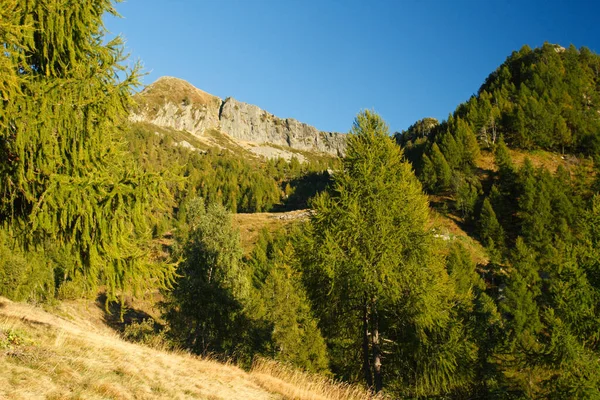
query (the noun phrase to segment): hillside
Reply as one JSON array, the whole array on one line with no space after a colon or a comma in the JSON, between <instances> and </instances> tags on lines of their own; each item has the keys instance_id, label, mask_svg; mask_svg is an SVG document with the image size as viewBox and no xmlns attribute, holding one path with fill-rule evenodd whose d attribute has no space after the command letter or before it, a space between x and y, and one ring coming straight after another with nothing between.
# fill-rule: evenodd
<instances>
[{"instance_id":1,"label":"hillside","mask_svg":"<svg viewBox=\"0 0 600 400\"><path fill-rule=\"evenodd\" d=\"M247 373L235 367L183 354L170 353L123 341L113 332L98 322L99 310L92 305L87 309L81 304L61 305L62 316L57 316L25 304L13 303L1 297L0 302L0 370L0 398L20 399L43 398L65 399L70 398L82 398L99 399L105 398L122 399L143 398L147 399L174 398L232 399L237 398L260 399L276 399L275 395L260 388ZM88 311L92 318L82 318Z\"/></svg>"},{"instance_id":2,"label":"hillside","mask_svg":"<svg viewBox=\"0 0 600 400\"><path fill-rule=\"evenodd\" d=\"M123 39L106 40L101 14L113 14L113 0L69 3L71 7L57 7L55 0L7 1L0 8L0 40L6 50L0 58L0 291L0 398L263 398L288 399L406 398L461 399L553 398L600 399L600 180L597 173L600 156L600 57L586 49L550 45L513 52L473 96L444 121L426 118L391 138L388 122L372 110L357 113L348 136L323 132L294 120L279 118L253 105L210 95L181 80L165 77L136 94L141 70L128 67Z\"/></svg>"},{"instance_id":3,"label":"hillside","mask_svg":"<svg viewBox=\"0 0 600 400\"><path fill-rule=\"evenodd\" d=\"M373 397L358 388L334 385L323 379L318 379L267 361L257 362L252 372L247 372L233 365L201 358L182 352L167 351L125 341L104 324L105 314L96 304L82 300L65 302L46 311L27 304L18 304L0 296L0 399L210 399L246 399L250 400L269 399L368 399Z\"/></svg>"},{"instance_id":4,"label":"hillside","mask_svg":"<svg viewBox=\"0 0 600 400\"><path fill-rule=\"evenodd\" d=\"M303 158L302 152L327 154L335 156L342 155L345 150L345 138L343 134L322 131L291 118L279 118L256 106L241 102L229 97L224 100L203 91L180 79L169 77L162 77L134 97L135 106L130 117L130 121L150 123L162 128L170 128L180 131L187 131L201 141L219 147L219 142L214 140L215 134L231 139L241 147L259 156L290 159L292 155Z\"/></svg>"}]
</instances>

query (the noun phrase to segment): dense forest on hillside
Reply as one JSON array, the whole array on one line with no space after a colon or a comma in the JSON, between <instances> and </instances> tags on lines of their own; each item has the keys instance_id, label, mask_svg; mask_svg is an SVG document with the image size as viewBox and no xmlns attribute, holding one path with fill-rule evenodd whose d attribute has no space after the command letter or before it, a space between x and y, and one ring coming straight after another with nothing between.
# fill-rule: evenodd
<instances>
[{"instance_id":1,"label":"dense forest on hillside","mask_svg":"<svg viewBox=\"0 0 600 400\"><path fill-rule=\"evenodd\" d=\"M127 337L147 343L159 340L164 345L249 366L256 356L269 357L312 372L362 385L395 398L600 398L600 181L596 169L600 148L600 57L587 49L547 44L514 52L483 84L477 93L443 122L428 117L392 136L386 123L372 111L359 112L347 137L347 153L343 159L308 163L244 158L222 149L199 151L174 145L174 139L127 120L140 70L125 68L122 38L106 42L102 14L114 12L112 1L0 0L0 138L0 295L17 300L41 303L106 294L106 307L136 297L160 290L162 316L156 324L150 320L129 326ZM275 232L263 229L253 249L244 255L239 232L232 225L231 214L291 210L308 207L309 218ZM433 214L455 222L485 247L485 262L478 263L463 242L438 234L431 222ZM546 165L540 157L555 152L559 165Z\"/></svg>"}]
</instances>

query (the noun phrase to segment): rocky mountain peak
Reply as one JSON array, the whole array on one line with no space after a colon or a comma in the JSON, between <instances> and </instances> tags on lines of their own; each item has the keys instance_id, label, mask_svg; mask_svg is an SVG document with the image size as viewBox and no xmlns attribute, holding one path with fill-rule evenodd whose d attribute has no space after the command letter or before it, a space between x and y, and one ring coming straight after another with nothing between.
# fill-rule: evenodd
<instances>
[{"instance_id":1,"label":"rocky mountain peak","mask_svg":"<svg viewBox=\"0 0 600 400\"><path fill-rule=\"evenodd\" d=\"M130 118L136 122L148 122L163 127L187 131L200 138L210 129L217 130L236 140L262 145L269 144L303 151L328 153L335 155L343 155L345 151L346 137L342 134L330 132L323 132L311 126L291 118L281 119L253 105L238 101L230 97L224 100L203 91L183 80L171 77L161 77L134 97L136 104Z\"/></svg>"}]
</instances>

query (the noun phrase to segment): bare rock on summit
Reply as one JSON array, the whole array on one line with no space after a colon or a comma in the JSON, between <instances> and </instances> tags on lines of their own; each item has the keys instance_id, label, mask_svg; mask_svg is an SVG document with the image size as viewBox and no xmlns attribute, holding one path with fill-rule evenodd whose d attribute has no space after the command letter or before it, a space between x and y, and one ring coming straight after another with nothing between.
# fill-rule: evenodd
<instances>
[{"instance_id":1,"label":"bare rock on summit","mask_svg":"<svg viewBox=\"0 0 600 400\"><path fill-rule=\"evenodd\" d=\"M346 138L343 134L322 131L293 119L281 119L255 106L229 98L223 101L219 98L207 93L180 79L169 77L162 77L135 96L136 106L132 111L130 119L135 122L147 122L163 127L187 131L200 138L209 130L218 130L237 140L261 145L268 144L302 151L327 153L338 156L345 154Z\"/></svg>"},{"instance_id":2,"label":"bare rock on summit","mask_svg":"<svg viewBox=\"0 0 600 400\"><path fill-rule=\"evenodd\" d=\"M305 151L316 151L339 155L345 154L345 136L338 133L322 132L311 126L293 119L281 119L263 110L256 106L238 101L232 98L227 98L221 107L220 126L222 132L227 134L234 138L255 143L268 143Z\"/></svg>"},{"instance_id":3,"label":"bare rock on summit","mask_svg":"<svg viewBox=\"0 0 600 400\"><path fill-rule=\"evenodd\" d=\"M202 91L196 88L187 82L177 78L169 77L162 77L135 96L137 106L131 114L130 119L135 122L148 122L163 127L187 131L196 136L201 136L207 129L217 129L219 125L219 112L222 101L217 97Z\"/></svg>"}]
</instances>

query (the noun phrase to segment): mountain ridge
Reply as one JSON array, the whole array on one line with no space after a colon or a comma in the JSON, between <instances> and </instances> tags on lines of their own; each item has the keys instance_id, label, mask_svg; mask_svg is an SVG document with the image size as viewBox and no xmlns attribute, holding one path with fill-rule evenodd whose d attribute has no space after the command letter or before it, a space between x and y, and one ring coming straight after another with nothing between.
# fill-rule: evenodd
<instances>
[{"instance_id":1,"label":"mountain ridge","mask_svg":"<svg viewBox=\"0 0 600 400\"><path fill-rule=\"evenodd\" d=\"M162 77L134 96L135 105L129 118L134 122L147 122L162 127L187 131L199 138L204 138L209 130L216 130L236 140L262 145L269 144L295 150L323 153L341 157L345 152L346 138L342 133L320 131L314 127L291 118L280 118L254 105L242 102L230 97L223 99L203 91L181 79L172 77Z\"/></svg>"}]
</instances>

